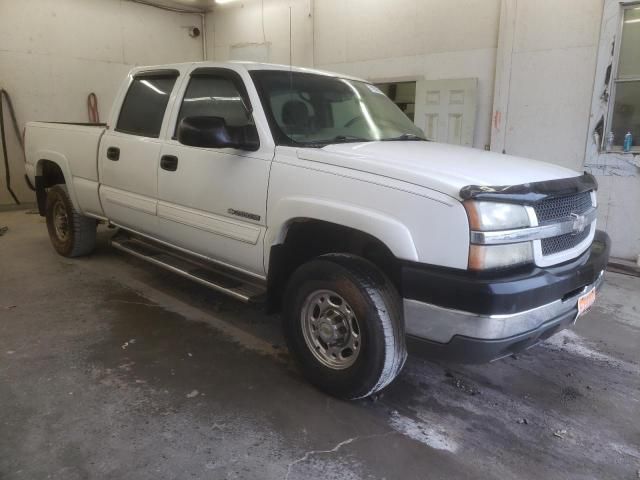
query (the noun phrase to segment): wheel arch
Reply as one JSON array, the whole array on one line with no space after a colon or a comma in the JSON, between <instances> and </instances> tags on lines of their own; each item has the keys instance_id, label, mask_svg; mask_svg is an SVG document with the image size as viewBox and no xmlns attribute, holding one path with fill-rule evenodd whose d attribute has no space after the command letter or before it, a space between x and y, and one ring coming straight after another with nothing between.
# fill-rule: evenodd
<instances>
[{"instance_id":1,"label":"wheel arch","mask_svg":"<svg viewBox=\"0 0 640 480\"><path fill-rule=\"evenodd\" d=\"M40 215L44 215L44 208L46 200L46 189L58 184L66 184L70 199L75 209L80 210L75 194L69 163L65 156L56 151L38 151L35 155L38 159L35 164L35 185L38 208Z\"/></svg>"},{"instance_id":2,"label":"wheel arch","mask_svg":"<svg viewBox=\"0 0 640 480\"><path fill-rule=\"evenodd\" d=\"M308 216L293 216L279 223L278 227L271 232L273 236L266 235L272 241L265 250L265 258L267 263L268 311L279 311L283 292L289 277L300 265L311 259L327 253L350 253L371 261L387 275L400 292L400 258L417 261L417 253L410 233L406 227L395 220L375 212L371 212L367 215L357 215L353 213L362 209L352 209L345 215L330 215L332 210L326 210L324 215Z\"/></svg>"},{"instance_id":3,"label":"wheel arch","mask_svg":"<svg viewBox=\"0 0 640 480\"><path fill-rule=\"evenodd\" d=\"M414 261L418 261L418 253L411 233L408 227L396 219L380 211L360 206L327 199L304 197L290 197L279 200L270 210L276 212L270 219L269 226L266 237L266 245L270 247L284 242L292 225L307 221L325 222L357 230L372 236L387 246L396 257ZM269 251L265 256L265 266L269 265Z\"/></svg>"}]
</instances>

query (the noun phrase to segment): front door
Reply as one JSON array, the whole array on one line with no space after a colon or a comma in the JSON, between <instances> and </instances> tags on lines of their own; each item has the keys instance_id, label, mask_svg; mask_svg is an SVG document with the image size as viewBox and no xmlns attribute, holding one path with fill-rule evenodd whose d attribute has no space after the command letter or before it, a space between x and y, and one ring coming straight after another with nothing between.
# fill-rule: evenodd
<instances>
[{"instance_id":1,"label":"front door","mask_svg":"<svg viewBox=\"0 0 640 480\"><path fill-rule=\"evenodd\" d=\"M158 220L161 239L206 257L260 276L264 274L262 245L266 224L266 208L268 177L274 148L262 145L255 151L230 148L218 149L193 147L180 144L177 139L177 126L183 118L198 116L222 117L228 126L253 130L253 118L247 108L250 103L242 78L234 70L219 68L198 68L191 73L182 101L172 119L165 144L162 148L160 164L158 170Z\"/></svg>"},{"instance_id":2,"label":"front door","mask_svg":"<svg viewBox=\"0 0 640 480\"><path fill-rule=\"evenodd\" d=\"M110 128L103 136L100 144L99 163L101 184L100 189L100 198L106 216L114 223L148 235L154 235L157 231L157 172L162 143L159 137L170 97L178 76L178 70L163 70L143 72L134 75L124 99L114 128Z\"/></svg>"}]
</instances>

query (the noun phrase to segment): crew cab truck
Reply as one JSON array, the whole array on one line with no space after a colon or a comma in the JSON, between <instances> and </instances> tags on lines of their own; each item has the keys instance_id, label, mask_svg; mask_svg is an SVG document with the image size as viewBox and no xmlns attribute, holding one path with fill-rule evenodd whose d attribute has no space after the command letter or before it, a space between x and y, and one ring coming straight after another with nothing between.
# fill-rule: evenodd
<instances>
[{"instance_id":1,"label":"crew cab truck","mask_svg":"<svg viewBox=\"0 0 640 480\"><path fill-rule=\"evenodd\" d=\"M119 227L111 242L117 248L246 302L262 303L270 311L282 311L286 343L310 381L330 394L349 399L365 397L387 386L403 368L408 344L425 353L458 362L488 362L522 350L573 324L592 304L603 279L610 243L606 233L596 230L596 182L592 176L542 162L432 142L373 84L345 75L269 64L204 62L136 68L129 73L115 101L107 125L30 122L26 128L27 174L36 186L39 211L46 221L53 248L67 258L88 254L94 249L98 220Z\"/></svg>"}]
</instances>

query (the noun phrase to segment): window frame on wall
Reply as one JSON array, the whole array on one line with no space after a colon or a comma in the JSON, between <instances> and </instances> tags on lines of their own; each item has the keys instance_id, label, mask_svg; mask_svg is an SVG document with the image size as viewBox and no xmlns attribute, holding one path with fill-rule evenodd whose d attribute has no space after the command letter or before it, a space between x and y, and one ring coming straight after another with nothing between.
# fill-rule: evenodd
<instances>
[{"instance_id":1,"label":"window frame on wall","mask_svg":"<svg viewBox=\"0 0 640 480\"><path fill-rule=\"evenodd\" d=\"M607 149L607 135L612 131L618 83L636 83L640 84L640 72L637 74L620 77L619 73L620 69L620 58L622 43L623 31L625 23L625 14L627 10L640 9L640 1L634 1L636 2L620 3L620 17L615 38L613 61L611 66L610 87L605 128L602 140L602 146L604 151L614 153L623 151L624 135L615 137L612 148ZM634 139L634 144L630 150L636 154L640 149L640 131L636 132L632 132Z\"/></svg>"}]
</instances>

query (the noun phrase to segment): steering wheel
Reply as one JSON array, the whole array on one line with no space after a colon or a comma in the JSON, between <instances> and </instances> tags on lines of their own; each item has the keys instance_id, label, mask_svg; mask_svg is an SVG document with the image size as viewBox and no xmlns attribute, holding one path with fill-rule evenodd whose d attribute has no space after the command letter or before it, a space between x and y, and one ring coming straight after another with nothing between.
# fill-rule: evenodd
<instances>
[{"instance_id":1,"label":"steering wheel","mask_svg":"<svg viewBox=\"0 0 640 480\"><path fill-rule=\"evenodd\" d=\"M344 126L346 127L350 127L354 124L359 121L363 121L365 119L361 116L356 116L349 120Z\"/></svg>"}]
</instances>

